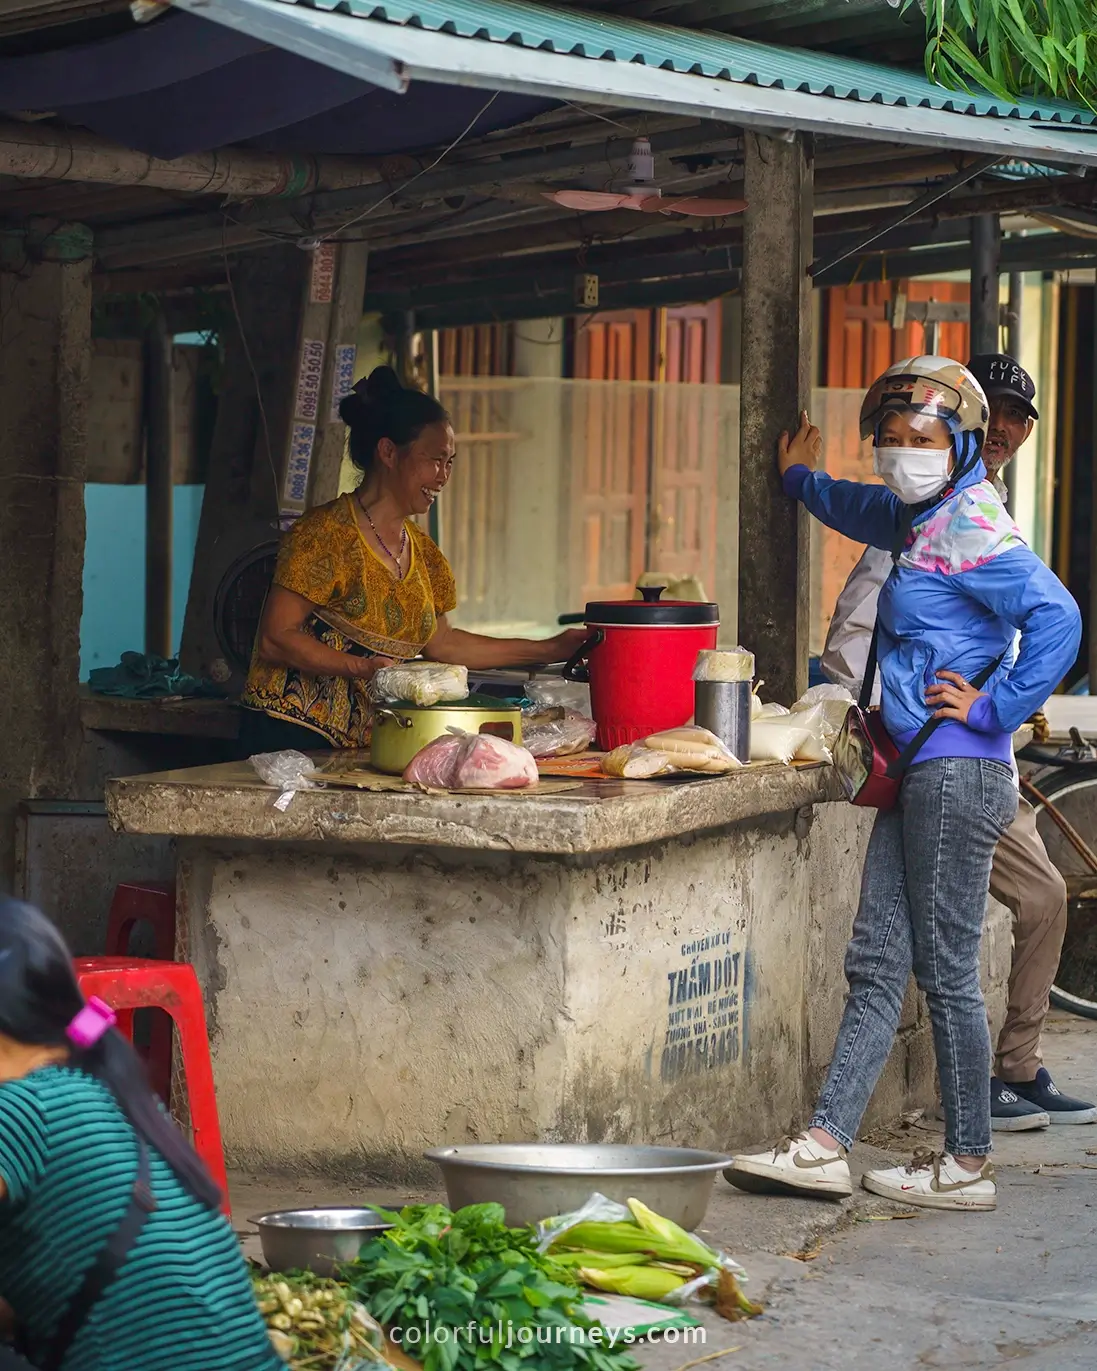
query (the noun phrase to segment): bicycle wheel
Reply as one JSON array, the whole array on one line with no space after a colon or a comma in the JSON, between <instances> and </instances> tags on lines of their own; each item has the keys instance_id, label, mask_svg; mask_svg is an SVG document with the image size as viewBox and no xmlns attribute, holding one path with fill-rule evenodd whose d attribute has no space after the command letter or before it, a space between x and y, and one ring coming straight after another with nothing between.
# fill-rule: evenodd
<instances>
[{"instance_id":1,"label":"bicycle wheel","mask_svg":"<svg viewBox=\"0 0 1097 1371\"><path fill-rule=\"evenodd\" d=\"M1086 1018L1097 1019L1097 878L1043 806L1034 802L1038 829L1053 863L1066 879L1068 888L1068 921L1059 967L1050 997L1055 1006ZM1042 776L1036 783L1039 789L1090 846L1097 846L1097 771L1096 767L1073 767L1051 776Z\"/></svg>"}]
</instances>

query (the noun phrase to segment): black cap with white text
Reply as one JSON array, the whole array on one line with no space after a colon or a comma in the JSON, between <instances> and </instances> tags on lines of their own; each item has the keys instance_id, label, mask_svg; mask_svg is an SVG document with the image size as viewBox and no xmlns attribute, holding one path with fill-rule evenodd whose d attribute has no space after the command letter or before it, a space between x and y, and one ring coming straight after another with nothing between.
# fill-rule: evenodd
<instances>
[{"instance_id":1,"label":"black cap with white text","mask_svg":"<svg viewBox=\"0 0 1097 1371\"><path fill-rule=\"evenodd\" d=\"M1010 356L1003 354L981 354L970 359L967 366L982 387L989 400L1009 396L1020 402L1033 420L1040 416L1034 406L1035 386L1031 376Z\"/></svg>"}]
</instances>

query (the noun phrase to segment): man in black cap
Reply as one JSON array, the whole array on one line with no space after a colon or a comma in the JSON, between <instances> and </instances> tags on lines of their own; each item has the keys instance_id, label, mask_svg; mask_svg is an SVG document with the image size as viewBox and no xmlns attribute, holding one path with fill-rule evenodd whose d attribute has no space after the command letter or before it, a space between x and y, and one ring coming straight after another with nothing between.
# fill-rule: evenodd
<instances>
[{"instance_id":1,"label":"man in black cap","mask_svg":"<svg viewBox=\"0 0 1097 1371\"><path fill-rule=\"evenodd\" d=\"M992 480L999 482L1000 473L1030 435L1039 416L1034 406L1035 386L1029 374L1012 358L1003 354L981 354L970 359L968 367L982 386L990 403L990 418L982 452L983 461Z\"/></svg>"},{"instance_id":2,"label":"man in black cap","mask_svg":"<svg viewBox=\"0 0 1097 1371\"><path fill-rule=\"evenodd\" d=\"M1067 894L1064 879L1051 862L1036 827L1035 810L1020 797L1017 818L998 843L991 875L990 892L1011 910L1014 921L1014 945L1007 1013L998 1041L991 1090L992 1128L1017 1132L1057 1124L1097 1122L1097 1106L1061 1094L1041 1061L1040 1040L1067 925ZM820 663L824 676L858 694L865 669L879 590L892 568L891 554L869 547L854 568L837 602ZM1034 406L1035 387L1030 376L1013 358L999 353L974 356L967 365L988 396L990 415L981 455L989 477L1004 496L1002 472L1030 435L1039 416Z\"/></svg>"}]
</instances>

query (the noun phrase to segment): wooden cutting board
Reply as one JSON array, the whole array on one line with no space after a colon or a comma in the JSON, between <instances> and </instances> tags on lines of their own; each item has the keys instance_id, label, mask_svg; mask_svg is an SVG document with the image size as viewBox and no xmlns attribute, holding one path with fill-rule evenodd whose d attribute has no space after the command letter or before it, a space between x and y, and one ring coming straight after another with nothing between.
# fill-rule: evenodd
<instances>
[{"instance_id":1,"label":"wooden cutting board","mask_svg":"<svg viewBox=\"0 0 1097 1371\"><path fill-rule=\"evenodd\" d=\"M584 752L573 756L539 759L537 763L540 775L544 777L565 777L583 779L610 779L602 772L600 763L603 753Z\"/></svg>"}]
</instances>

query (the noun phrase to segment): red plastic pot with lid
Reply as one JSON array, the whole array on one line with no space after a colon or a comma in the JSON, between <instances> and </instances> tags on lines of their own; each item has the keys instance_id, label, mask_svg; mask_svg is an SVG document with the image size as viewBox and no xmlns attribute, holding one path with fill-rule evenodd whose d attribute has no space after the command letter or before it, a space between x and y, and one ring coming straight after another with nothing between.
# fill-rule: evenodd
<instances>
[{"instance_id":1,"label":"red plastic pot with lid","mask_svg":"<svg viewBox=\"0 0 1097 1371\"><path fill-rule=\"evenodd\" d=\"M583 620L591 630L590 636L564 668L565 679L590 682L593 717L597 725L597 745L604 751L630 743L650 734L685 724L694 712L694 685L692 675L699 650L716 648L720 615L716 604L660 600L661 588L644 588L642 600L592 602L587 604Z\"/></svg>"}]
</instances>

